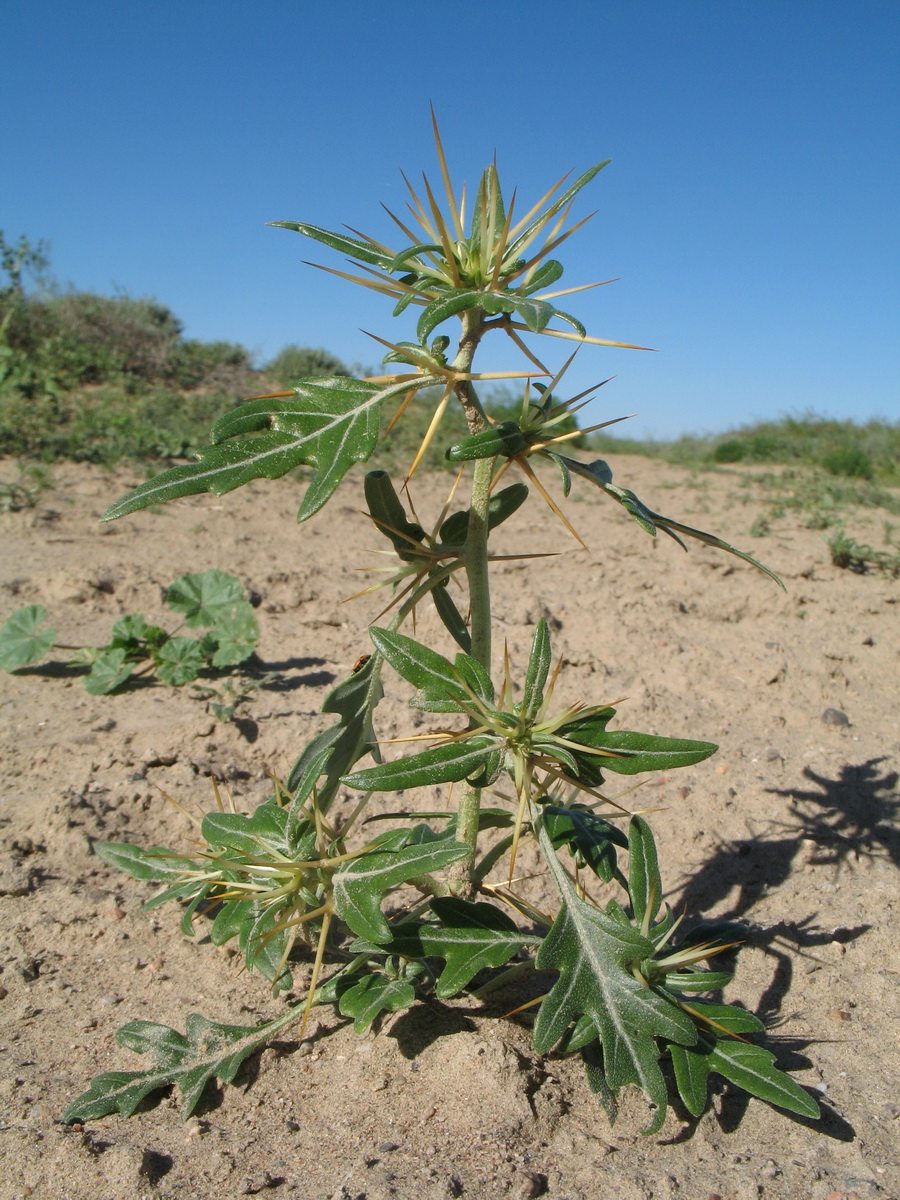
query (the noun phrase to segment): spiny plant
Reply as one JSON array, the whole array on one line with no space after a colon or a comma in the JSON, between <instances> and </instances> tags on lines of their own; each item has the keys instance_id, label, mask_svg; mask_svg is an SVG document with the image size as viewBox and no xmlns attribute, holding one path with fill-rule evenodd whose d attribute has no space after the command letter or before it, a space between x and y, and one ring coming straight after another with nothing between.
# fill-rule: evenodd
<instances>
[{"instance_id":1,"label":"spiny plant","mask_svg":"<svg viewBox=\"0 0 900 1200\"><path fill-rule=\"evenodd\" d=\"M48 614L42 605L29 605L16 610L0 628L0 669L14 671L38 663L54 648L73 652L68 665L88 668L83 684L90 695L111 694L139 676L153 672L163 682L177 687L193 682L203 671L229 669L249 659L259 639L259 628L251 603L244 598L240 580L224 571L214 569L179 577L166 590L166 605L183 619L172 632L149 622L142 613L127 613L114 624L108 645L100 647L78 647L56 642L56 629L43 627ZM206 629L198 638L178 634L182 626Z\"/></svg>"},{"instance_id":2,"label":"spiny plant","mask_svg":"<svg viewBox=\"0 0 900 1200\"><path fill-rule=\"evenodd\" d=\"M453 189L436 124L435 139L447 205L443 211L427 178L421 195L409 186L411 219L390 215L409 243L398 250L364 234L333 232L309 223L275 222L351 259L353 271L322 267L393 301L395 315L418 309L414 341L381 340L393 372L368 378L299 379L290 390L252 399L218 421L198 461L168 470L112 504L106 520L204 490L220 495L258 477L280 477L301 463L313 469L297 515L303 523L324 506L354 463L370 460L380 440L380 409L397 399L395 422L422 388L441 390L407 485L450 405L461 405L469 434L445 450L468 480L468 502L457 502L458 478L441 512L424 523L382 470L366 475L364 492L373 527L390 544L389 603L371 626L371 649L324 701L335 722L310 740L274 796L247 815L221 805L198 821L202 848L192 854L111 842L96 847L103 860L163 888L148 906L175 899L185 906L181 927L190 934L200 913L213 917L209 935L216 945L237 938L248 969L259 971L277 993L291 989L294 953L303 942L314 962L306 996L266 1025L224 1025L191 1013L184 1034L156 1022L131 1021L117 1039L150 1060L145 1069L101 1073L65 1113L69 1121L132 1113L151 1092L176 1083L187 1118L211 1078L230 1082L247 1056L317 1004L333 1004L361 1030L422 998L517 987L516 1011L535 1009L534 1049L582 1055L590 1083L613 1118L624 1085L640 1087L654 1109L647 1133L662 1127L671 1085L692 1114L703 1112L711 1073L789 1111L814 1119L818 1106L753 1038L763 1024L743 1007L711 998L731 977L704 964L739 940L735 927L686 926L667 908L650 825L603 790L608 774L629 776L699 763L717 749L712 743L610 727L617 713L607 699L555 708L550 627L541 618L519 684L508 657L493 655L490 581L494 534L525 502L531 486L574 534L539 473L552 467L567 497L575 478L620 504L645 532L705 542L772 573L720 539L654 512L614 479L606 461L584 462L567 454L573 416L593 392L560 399L565 367L551 371L526 340L530 335L602 347L628 344L595 337L555 302L582 287L556 289L564 268L552 254L585 222L569 223L573 201L606 163L558 183L519 219L504 200L495 163L485 170L471 200ZM410 688L413 707L436 718L436 727L408 738L429 746L384 758L372 724L385 664ZM516 418L491 421L476 385L523 378L521 407ZM401 630L425 604L432 604L454 649L441 652ZM362 814L378 792L402 792L399 826L373 835ZM525 361L521 367L484 372L474 364L485 338L500 334ZM549 893L536 893L515 872L526 839L543 859ZM447 809L416 810L415 789L446 787ZM622 890L602 905L590 895L594 879ZM453 318L462 326L454 349L442 327Z\"/></svg>"}]
</instances>

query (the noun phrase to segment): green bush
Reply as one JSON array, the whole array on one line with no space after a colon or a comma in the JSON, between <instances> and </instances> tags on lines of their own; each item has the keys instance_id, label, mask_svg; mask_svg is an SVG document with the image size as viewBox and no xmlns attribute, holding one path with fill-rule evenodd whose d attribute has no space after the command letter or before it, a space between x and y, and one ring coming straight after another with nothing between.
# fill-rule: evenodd
<instances>
[{"instance_id":1,"label":"green bush","mask_svg":"<svg viewBox=\"0 0 900 1200\"><path fill-rule=\"evenodd\" d=\"M317 376L348 376L352 373L340 360L322 348L302 347L296 344L291 344L284 347L264 368L265 373L284 385L289 386L298 379Z\"/></svg>"},{"instance_id":2,"label":"green bush","mask_svg":"<svg viewBox=\"0 0 900 1200\"><path fill-rule=\"evenodd\" d=\"M712 456L714 462L721 463L731 463L743 460L746 456L747 450L746 444L738 439L730 439L716 445L713 449Z\"/></svg>"},{"instance_id":3,"label":"green bush","mask_svg":"<svg viewBox=\"0 0 900 1200\"><path fill-rule=\"evenodd\" d=\"M822 460L822 467L832 475L871 480L874 475L874 468L871 458L860 446L851 444L834 450L824 456Z\"/></svg>"}]
</instances>

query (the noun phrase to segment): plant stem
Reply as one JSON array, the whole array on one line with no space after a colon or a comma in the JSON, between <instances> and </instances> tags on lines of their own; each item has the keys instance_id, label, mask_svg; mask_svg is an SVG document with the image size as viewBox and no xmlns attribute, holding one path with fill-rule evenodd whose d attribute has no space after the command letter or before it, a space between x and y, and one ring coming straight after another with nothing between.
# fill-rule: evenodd
<instances>
[{"instance_id":1,"label":"plant stem","mask_svg":"<svg viewBox=\"0 0 900 1200\"><path fill-rule=\"evenodd\" d=\"M489 673L491 665L491 610L488 562L488 506L494 459L483 459L475 462L466 546L466 569L469 587L471 634L471 654ZM475 890L474 873L479 821L481 789L466 785L458 806L456 838L469 847L469 853L450 868L449 879L453 893L470 899ZM476 309L463 314L463 335L453 367L469 373L479 340L484 331L484 314ZM470 382L461 380L456 383L456 392L464 408L470 432L477 433L486 426L484 411Z\"/></svg>"}]
</instances>

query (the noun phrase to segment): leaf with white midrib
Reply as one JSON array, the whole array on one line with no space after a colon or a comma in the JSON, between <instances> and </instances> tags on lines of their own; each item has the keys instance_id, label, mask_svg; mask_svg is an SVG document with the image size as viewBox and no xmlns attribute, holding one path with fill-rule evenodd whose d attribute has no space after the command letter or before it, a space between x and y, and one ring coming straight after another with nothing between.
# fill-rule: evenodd
<instances>
[{"instance_id":1,"label":"leaf with white midrib","mask_svg":"<svg viewBox=\"0 0 900 1200\"><path fill-rule=\"evenodd\" d=\"M537 955L536 967L560 971L559 979L542 1002L534 1028L535 1047L540 1053L549 1050L581 1015L588 1015L599 1031L606 1079L614 1090L627 1083L638 1084L658 1109L649 1131L654 1131L661 1125L666 1109L666 1084L658 1064L659 1050L654 1039L659 1036L680 1044L692 1045L698 1036L693 1021L674 1004L635 978L625 964L652 956L653 942L581 899L558 860L546 830L539 829L540 844L564 903Z\"/></svg>"},{"instance_id":2,"label":"leaf with white midrib","mask_svg":"<svg viewBox=\"0 0 900 1200\"><path fill-rule=\"evenodd\" d=\"M395 791L445 782L458 782L470 776L484 766L492 752L497 750L501 744L497 738L489 735L476 735L457 742L440 745L431 749L347 774L341 778L347 786L372 791Z\"/></svg>"},{"instance_id":3,"label":"leaf with white midrib","mask_svg":"<svg viewBox=\"0 0 900 1200\"><path fill-rule=\"evenodd\" d=\"M66 1122L95 1120L114 1112L127 1117L132 1115L142 1101L154 1091L175 1084L182 1090L182 1118L186 1120L197 1105L208 1081L216 1077L225 1083L232 1082L242 1062L275 1033L298 1018L305 1005L304 1001L268 1023L254 1027L231 1026L210 1021L195 1012L188 1015L185 1036L168 1027L149 1021L132 1021L118 1030L116 1037L121 1044L139 1053L149 1053L153 1064L148 1070L132 1072L106 1072L95 1077L88 1089L71 1103L62 1118Z\"/></svg>"},{"instance_id":4,"label":"leaf with white midrib","mask_svg":"<svg viewBox=\"0 0 900 1200\"><path fill-rule=\"evenodd\" d=\"M355 933L377 943L390 942L391 930L381 911L381 904L388 891L420 875L442 869L470 852L466 844L444 837L390 851L374 850L347 863L334 874L332 902L336 913Z\"/></svg>"},{"instance_id":5,"label":"leaf with white midrib","mask_svg":"<svg viewBox=\"0 0 900 1200\"><path fill-rule=\"evenodd\" d=\"M199 461L167 470L137 488L111 506L102 519L109 521L169 499L206 492L221 495L255 478L278 478L300 464L317 468L298 511L298 521L306 520L322 507L352 464L369 458L378 440L381 404L395 394L436 382L426 377L384 387L361 380L339 377L303 380L294 387L295 396L289 399L263 397L246 403L218 420L212 429L211 445L201 450Z\"/></svg>"},{"instance_id":6,"label":"leaf with white midrib","mask_svg":"<svg viewBox=\"0 0 900 1200\"><path fill-rule=\"evenodd\" d=\"M460 681L459 671L441 654L405 635L373 626L369 632L375 646L391 666L405 679L416 687L450 699L469 703L469 695Z\"/></svg>"}]
</instances>

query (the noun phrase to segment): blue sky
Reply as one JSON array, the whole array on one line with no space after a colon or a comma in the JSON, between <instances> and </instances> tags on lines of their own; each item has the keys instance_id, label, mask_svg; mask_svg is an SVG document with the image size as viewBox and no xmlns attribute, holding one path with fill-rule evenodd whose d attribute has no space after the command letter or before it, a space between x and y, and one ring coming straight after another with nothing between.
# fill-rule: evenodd
<instances>
[{"instance_id":1,"label":"blue sky","mask_svg":"<svg viewBox=\"0 0 900 1200\"><path fill-rule=\"evenodd\" d=\"M657 347L659 354L585 348L569 375L574 391L615 373L587 415L591 421L637 411L622 432L665 437L730 428L756 419L806 411L841 417L899 419L900 4L893 0L573 0L568 5L366 0L330 4L189 0L133 6L99 0L8 0L5 8L0 229L51 242L52 272L63 285L154 296L180 315L188 336L243 342L263 361L287 342L326 347L347 361L376 364L380 356L361 328L395 339L411 336L412 321L394 321L380 298L302 265L309 258L340 267L339 257L265 221L283 219L355 227L393 244L393 229L379 202L400 213L407 197L398 169L438 179L427 104L434 102L453 175L473 185L496 150L503 186L530 203L566 171L613 159L578 202L577 215L599 212L564 248L565 286L618 276L619 282L566 301L593 334ZM563 343L540 340L545 356L561 362ZM515 365L499 343L488 369Z\"/></svg>"}]
</instances>

